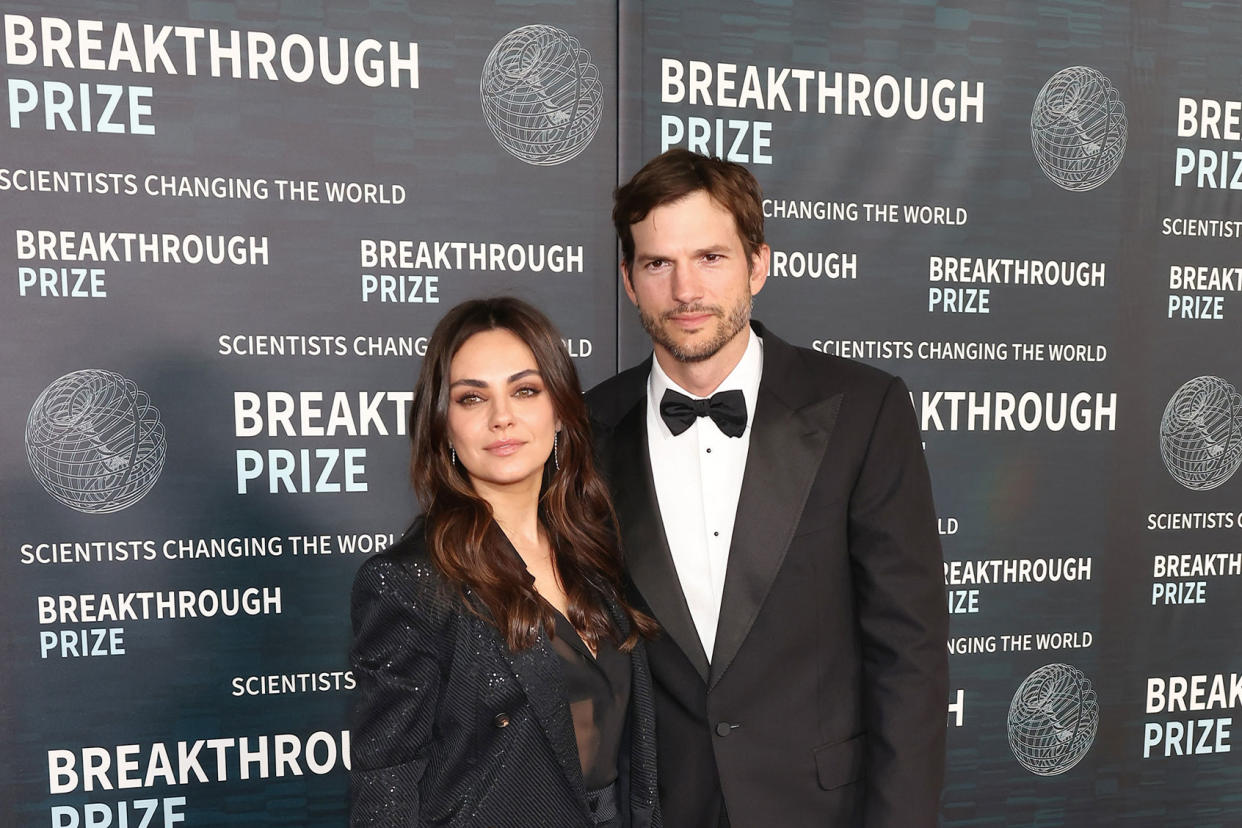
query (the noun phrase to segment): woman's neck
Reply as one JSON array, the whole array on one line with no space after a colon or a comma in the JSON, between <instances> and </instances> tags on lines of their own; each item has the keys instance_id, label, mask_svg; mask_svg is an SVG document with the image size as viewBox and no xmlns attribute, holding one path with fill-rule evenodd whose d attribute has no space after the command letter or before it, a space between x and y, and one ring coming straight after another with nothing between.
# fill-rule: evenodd
<instances>
[{"instance_id":1,"label":"woman's neck","mask_svg":"<svg viewBox=\"0 0 1242 828\"><path fill-rule=\"evenodd\" d=\"M491 506L493 517L522 560L528 573L533 578L535 591L559 612L568 618L568 599L558 574L550 540L538 517L538 490L524 491L507 487L498 491L493 490L477 491Z\"/></svg>"},{"instance_id":2,"label":"woman's neck","mask_svg":"<svg viewBox=\"0 0 1242 828\"><path fill-rule=\"evenodd\" d=\"M549 551L544 530L538 517L538 489L527 487L517 490L510 487L480 490L476 485L476 490L491 507L493 518L529 567L534 561L546 559Z\"/></svg>"}]
</instances>

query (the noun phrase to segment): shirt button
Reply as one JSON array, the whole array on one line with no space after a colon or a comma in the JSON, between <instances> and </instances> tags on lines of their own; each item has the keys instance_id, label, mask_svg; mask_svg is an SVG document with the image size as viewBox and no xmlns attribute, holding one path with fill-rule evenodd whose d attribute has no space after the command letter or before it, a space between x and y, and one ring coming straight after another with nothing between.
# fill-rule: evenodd
<instances>
[{"instance_id":1,"label":"shirt button","mask_svg":"<svg viewBox=\"0 0 1242 828\"><path fill-rule=\"evenodd\" d=\"M710 447L706 449L706 453L711 453L712 449Z\"/></svg>"},{"instance_id":2,"label":"shirt button","mask_svg":"<svg viewBox=\"0 0 1242 828\"><path fill-rule=\"evenodd\" d=\"M719 536L719 532L718 531L714 531L713 534L713 536L717 537Z\"/></svg>"},{"instance_id":3,"label":"shirt button","mask_svg":"<svg viewBox=\"0 0 1242 828\"><path fill-rule=\"evenodd\" d=\"M493 722L496 728L503 728L508 726L511 720L509 714L501 712L495 716Z\"/></svg>"},{"instance_id":4,"label":"shirt button","mask_svg":"<svg viewBox=\"0 0 1242 828\"><path fill-rule=\"evenodd\" d=\"M716 725L715 730L716 734L721 737L727 737L737 725L734 725L727 722L721 722Z\"/></svg>"}]
</instances>

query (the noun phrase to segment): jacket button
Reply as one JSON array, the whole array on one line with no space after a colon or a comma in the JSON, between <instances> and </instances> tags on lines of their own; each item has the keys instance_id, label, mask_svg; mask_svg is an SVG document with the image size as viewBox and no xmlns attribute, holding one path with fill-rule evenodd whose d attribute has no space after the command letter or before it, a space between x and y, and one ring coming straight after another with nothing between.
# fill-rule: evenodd
<instances>
[{"instance_id":1,"label":"jacket button","mask_svg":"<svg viewBox=\"0 0 1242 828\"><path fill-rule=\"evenodd\" d=\"M509 714L505 713L499 713L494 717L493 722L496 728L503 728L508 726L511 720Z\"/></svg>"},{"instance_id":2,"label":"jacket button","mask_svg":"<svg viewBox=\"0 0 1242 828\"><path fill-rule=\"evenodd\" d=\"M721 722L716 725L715 730L716 734L721 737L729 736L734 728L738 727L738 725L727 723L729 722Z\"/></svg>"}]
</instances>

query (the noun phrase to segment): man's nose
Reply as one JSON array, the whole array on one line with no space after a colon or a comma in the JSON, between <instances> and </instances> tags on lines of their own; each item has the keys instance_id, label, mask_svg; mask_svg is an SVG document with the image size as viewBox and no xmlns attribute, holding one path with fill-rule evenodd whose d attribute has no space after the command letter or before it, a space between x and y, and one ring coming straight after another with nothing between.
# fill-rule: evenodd
<instances>
[{"instance_id":1,"label":"man's nose","mask_svg":"<svg viewBox=\"0 0 1242 828\"><path fill-rule=\"evenodd\" d=\"M693 267L686 263L679 263L671 276L671 282L672 298L681 304L690 304L702 298L703 292L703 285L701 277Z\"/></svg>"}]
</instances>

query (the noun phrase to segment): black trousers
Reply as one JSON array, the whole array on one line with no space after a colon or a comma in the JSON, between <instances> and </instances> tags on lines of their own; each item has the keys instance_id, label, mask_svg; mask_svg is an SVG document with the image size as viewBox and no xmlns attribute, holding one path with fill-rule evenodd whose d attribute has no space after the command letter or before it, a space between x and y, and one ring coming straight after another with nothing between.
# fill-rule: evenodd
<instances>
[{"instance_id":1,"label":"black trousers","mask_svg":"<svg viewBox=\"0 0 1242 828\"><path fill-rule=\"evenodd\" d=\"M619 795L618 786L616 782L605 788L587 792L587 800L592 816L592 821L591 825L595 828L626 828L622 820L619 805Z\"/></svg>"}]
</instances>

